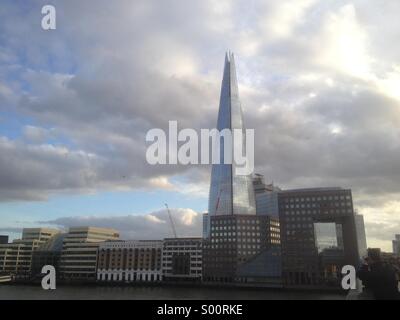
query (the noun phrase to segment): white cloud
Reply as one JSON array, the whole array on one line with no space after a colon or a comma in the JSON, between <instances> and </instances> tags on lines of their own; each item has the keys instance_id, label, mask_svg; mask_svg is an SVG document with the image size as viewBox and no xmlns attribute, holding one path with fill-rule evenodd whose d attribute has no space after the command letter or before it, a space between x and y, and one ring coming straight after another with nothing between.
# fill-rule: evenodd
<instances>
[{"instance_id":1,"label":"white cloud","mask_svg":"<svg viewBox=\"0 0 400 320\"><path fill-rule=\"evenodd\" d=\"M316 0L288 0L290 1L269 2L265 2L265 16L258 21L262 30L263 30L266 37L283 38L291 36L295 28L300 24L305 22L305 14L316 2Z\"/></svg>"},{"instance_id":2,"label":"white cloud","mask_svg":"<svg viewBox=\"0 0 400 320\"><path fill-rule=\"evenodd\" d=\"M372 59L369 55L367 50L368 44L368 37L365 31L357 20L356 8L351 4L347 4L334 13L329 14L319 38L320 42L320 47L321 63L329 67L333 67L344 73L367 80L371 77L371 67Z\"/></svg>"},{"instance_id":3,"label":"white cloud","mask_svg":"<svg viewBox=\"0 0 400 320\"><path fill-rule=\"evenodd\" d=\"M30 125L26 125L23 129L23 133L25 138L30 142L35 143L43 143L48 139L53 137L53 135L52 130Z\"/></svg>"}]
</instances>

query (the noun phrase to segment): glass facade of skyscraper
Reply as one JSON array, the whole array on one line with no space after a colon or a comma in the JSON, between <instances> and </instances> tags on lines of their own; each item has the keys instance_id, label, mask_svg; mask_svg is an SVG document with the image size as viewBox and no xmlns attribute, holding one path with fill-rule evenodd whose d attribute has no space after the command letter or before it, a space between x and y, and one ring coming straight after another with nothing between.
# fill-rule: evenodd
<instances>
[{"instance_id":1,"label":"glass facade of skyscraper","mask_svg":"<svg viewBox=\"0 0 400 320\"><path fill-rule=\"evenodd\" d=\"M234 161L230 164L224 164L224 147L225 141L222 137L219 150L213 150L220 153L220 164L213 164L212 169L208 211L210 216L219 215L246 214L256 214L254 193L251 175L237 175ZM239 99L238 89L234 59L233 54L230 53L225 56L225 63L221 91L217 128L220 132L225 129L233 130L238 129L244 133L241 105ZM243 133L242 155L245 155L244 150L246 149L244 135ZM234 153L233 147L229 152ZM234 148L239 146L234 143Z\"/></svg>"}]
</instances>

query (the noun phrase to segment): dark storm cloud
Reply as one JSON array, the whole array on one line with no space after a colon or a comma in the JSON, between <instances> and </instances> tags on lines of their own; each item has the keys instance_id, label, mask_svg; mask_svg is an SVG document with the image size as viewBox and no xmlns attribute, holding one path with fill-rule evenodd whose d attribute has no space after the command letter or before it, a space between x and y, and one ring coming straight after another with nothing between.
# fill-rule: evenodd
<instances>
[{"instance_id":1,"label":"dark storm cloud","mask_svg":"<svg viewBox=\"0 0 400 320\"><path fill-rule=\"evenodd\" d=\"M302 186L309 184L309 180L321 180L321 184L347 185L358 190L365 190L369 192L400 192L399 175L400 143L398 129L400 122L399 106L397 101L385 97L370 90L365 90L355 93L347 92L340 89L331 89L320 92L316 97L307 100L301 106L297 106L285 114L277 107L272 107L256 113L257 118L250 115L250 123L257 129L257 164L260 168L267 169L268 175L285 185L289 185L300 172L303 180ZM267 142L261 137L269 137ZM377 187L376 181L380 182Z\"/></svg>"}]
</instances>

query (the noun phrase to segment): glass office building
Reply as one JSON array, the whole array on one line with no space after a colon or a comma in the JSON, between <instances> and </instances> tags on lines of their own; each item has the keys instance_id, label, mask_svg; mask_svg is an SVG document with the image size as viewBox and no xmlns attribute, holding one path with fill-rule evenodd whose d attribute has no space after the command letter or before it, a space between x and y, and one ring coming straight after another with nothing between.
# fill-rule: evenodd
<instances>
[{"instance_id":1,"label":"glass office building","mask_svg":"<svg viewBox=\"0 0 400 320\"><path fill-rule=\"evenodd\" d=\"M220 164L213 164L212 168L211 181L209 200L209 216L222 215L246 214L255 215L256 211L254 193L251 175L237 175L235 170L236 166L233 160L231 164L224 164L224 145L225 141L222 137L219 150L213 150L220 153ZM225 63L221 91L217 128L220 132L225 129L238 129L244 131L241 105L239 100L238 87L236 76L234 57L232 53L228 53L225 58ZM243 139L242 147L242 151L246 150L245 139ZM234 143L230 151L233 156L234 147L239 147ZM241 155L245 155L244 151Z\"/></svg>"},{"instance_id":2,"label":"glass office building","mask_svg":"<svg viewBox=\"0 0 400 320\"><path fill-rule=\"evenodd\" d=\"M351 190L339 188L311 188L307 189L282 190L278 195L280 228L284 282L286 286L299 285L340 285L341 267L346 264L353 265L359 265L359 256L356 226ZM325 225L333 231L335 238L332 242L332 232L326 229L318 231L320 225ZM321 245L324 241L326 245Z\"/></svg>"},{"instance_id":3,"label":"glass office building","mask_svg":"<svg viewBox=\"0 0 400 320\"><path fill-rule=\"evenodd\" d=\"M254 191L255 195L256 209L256 215L267 215L271 217L279 218L278 193L282 190L276 186L272 183L265 185L264 176L260 174L255 174L253 178Z\"/></svg>"}]
</instances>

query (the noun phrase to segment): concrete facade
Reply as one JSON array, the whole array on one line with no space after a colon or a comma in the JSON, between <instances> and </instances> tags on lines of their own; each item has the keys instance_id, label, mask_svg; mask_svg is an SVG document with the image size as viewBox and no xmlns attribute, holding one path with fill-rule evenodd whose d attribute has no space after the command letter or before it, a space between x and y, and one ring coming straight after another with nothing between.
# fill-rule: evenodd
<instances>
[{"instance_id":1,"label":"concrete facade","mask_svg":"<svg viewBox=\"0 0 400 320\"><path fill-rule=\"evenodd\" d=\"M159 240L129 240L127 241L107 241L99 245L99 253L97 273L97 281L104 281L129 282L140 282L145 281L147 282L162 281L162 270L161 265L163 241Z\"/></svg>"}]
</instances>

